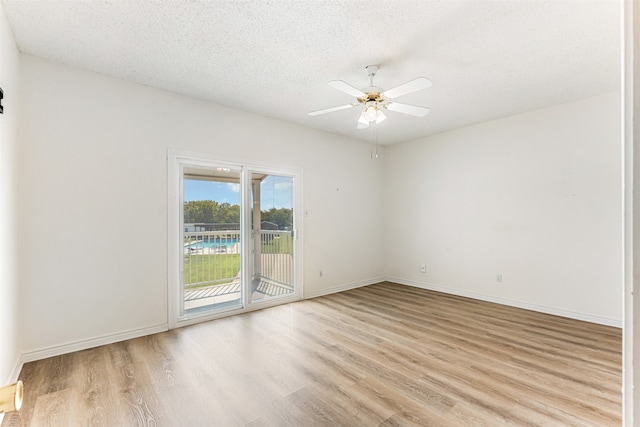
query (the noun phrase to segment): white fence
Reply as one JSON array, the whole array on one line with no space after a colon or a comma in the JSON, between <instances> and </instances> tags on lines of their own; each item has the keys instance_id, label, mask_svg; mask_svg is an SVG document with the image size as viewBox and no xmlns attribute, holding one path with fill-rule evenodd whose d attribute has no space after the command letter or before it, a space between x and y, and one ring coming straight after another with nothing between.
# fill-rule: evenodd
<instances>
[{"instance_id":1,"label":"white fence","mask_svg":"<svg viewBox=\"0 0 640 427\"><path fill-rule=\"evenodd\" d=\"M236 230L227 230L223 231L193 231L184 233L184 261L183 265L185 290L197 287L210 286L239 280L241 243L240 232ZM287 286L293 287L293 240L291 231L260 230L260 246L254 247L252 265L254 274L262 279L269 280Z\"/></svg>"}]
</instances>

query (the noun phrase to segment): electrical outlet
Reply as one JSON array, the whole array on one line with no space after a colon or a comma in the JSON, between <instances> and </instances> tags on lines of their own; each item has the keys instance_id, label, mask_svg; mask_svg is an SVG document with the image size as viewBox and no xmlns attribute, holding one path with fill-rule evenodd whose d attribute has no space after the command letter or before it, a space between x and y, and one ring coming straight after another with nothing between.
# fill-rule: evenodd
<instances>
[{"instance_id":1,"label":"electrical outlet","mask_svg":"<svg viewBox=\"0 0 640 427\"><path fill-rule=\"evenodd\" d=\"M323 277L323 271L321 270L319 270L318 277L321 278Z\"/></svg>"},{"instance_id":2,"label":"electrical outlet","mask_svg":"<svg viewBox=\"0 0 640 427\"><path fill-rule=\"evenodd\" d=\"M496 282L498 283L502 283L503 281L503 276L500 272L500 274L497 274L496 278Z\"/></svg>"},{"instance_id":3,"label":"electrical outlet","mask_svg":"<svg viewBox=\"0 0 640 427\"><path fill-rule=\"evenodd\" d=\"M426 264L421 264L420 269L421 273L426 273Z\"/></svg>"}]
</instances>

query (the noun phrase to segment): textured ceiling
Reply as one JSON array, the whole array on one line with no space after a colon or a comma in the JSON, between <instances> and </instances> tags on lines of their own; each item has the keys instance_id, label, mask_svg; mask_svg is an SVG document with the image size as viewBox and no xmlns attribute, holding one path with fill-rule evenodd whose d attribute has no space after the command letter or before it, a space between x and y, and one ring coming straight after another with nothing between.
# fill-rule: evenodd
<instances>
[{"instance_id":1,"label":"textured ceiling","mask_svg":"<svg viewBox=\"0 0 640 427\"><path fill-rule=\"evenodd\" d=\"M421 119L388 111L388 119L379 126L380 143L388 145L480 122L617 90L620 84L620 1L477 1L202 1L35 1L1 0L20 51L48 59L302 125L365 140L369 138L369 131L355 129L360 110L350 109L310 118L306 112L353 102L349 96L326 85L330 80L341 79L359 88L368 87L365 65L381 64L375 83L386 90L420 76L431 78L433 87L398 99L399 102L430 107L431 113Z\"/></svg>"}]
</instances>

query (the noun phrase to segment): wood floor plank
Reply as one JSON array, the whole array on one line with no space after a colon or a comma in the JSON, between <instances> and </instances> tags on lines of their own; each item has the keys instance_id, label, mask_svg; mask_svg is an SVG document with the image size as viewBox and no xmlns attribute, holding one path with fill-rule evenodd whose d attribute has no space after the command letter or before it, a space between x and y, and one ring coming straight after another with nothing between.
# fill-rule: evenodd
<instances>
[{"instance_id":1,"label":"wood floor plank","mask_svg":"<svg viewBox=\"0 0 640 427\"><path fill-rule=\"evenodd\" d=\"M70 397L72 389L64 389L45 394L38 397L31 422L32 425L47 427L62 427L72 425L72 418L70 412L72 401Z\"/></svg>"},{"instance_id":2,"label":"wood floor plank","mask_svg":"<svg viewBox=\"0 0 640 427\"><path fill-rule=\"evenodd\" d=\"M7 414L1 427L64 426L356 426L613 426L621 424L621 329L385 282L375 285L249 313L26 364L20 375L26 390L22 411Z\"/></svg>"}]
</instances>

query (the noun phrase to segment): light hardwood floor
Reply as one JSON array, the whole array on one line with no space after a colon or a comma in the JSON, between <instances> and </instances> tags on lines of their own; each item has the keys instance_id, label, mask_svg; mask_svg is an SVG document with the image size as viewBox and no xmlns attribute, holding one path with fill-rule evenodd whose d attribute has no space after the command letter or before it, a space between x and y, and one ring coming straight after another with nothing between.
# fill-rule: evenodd
<instances>
[{"instance_id":1,"label":"light hardwood floor","mask_svg":"<svg viewBox=\"0 0 640 427\"><path fill-rule=\"evenodd\" d=\"M21 412L7 414L2 426L390 426L534 425L539 426L616 426L621 424L621 330L385 282L367 287L241 315L26 364L21 373L26 395Z\"/></svg>"}]
</instances>

